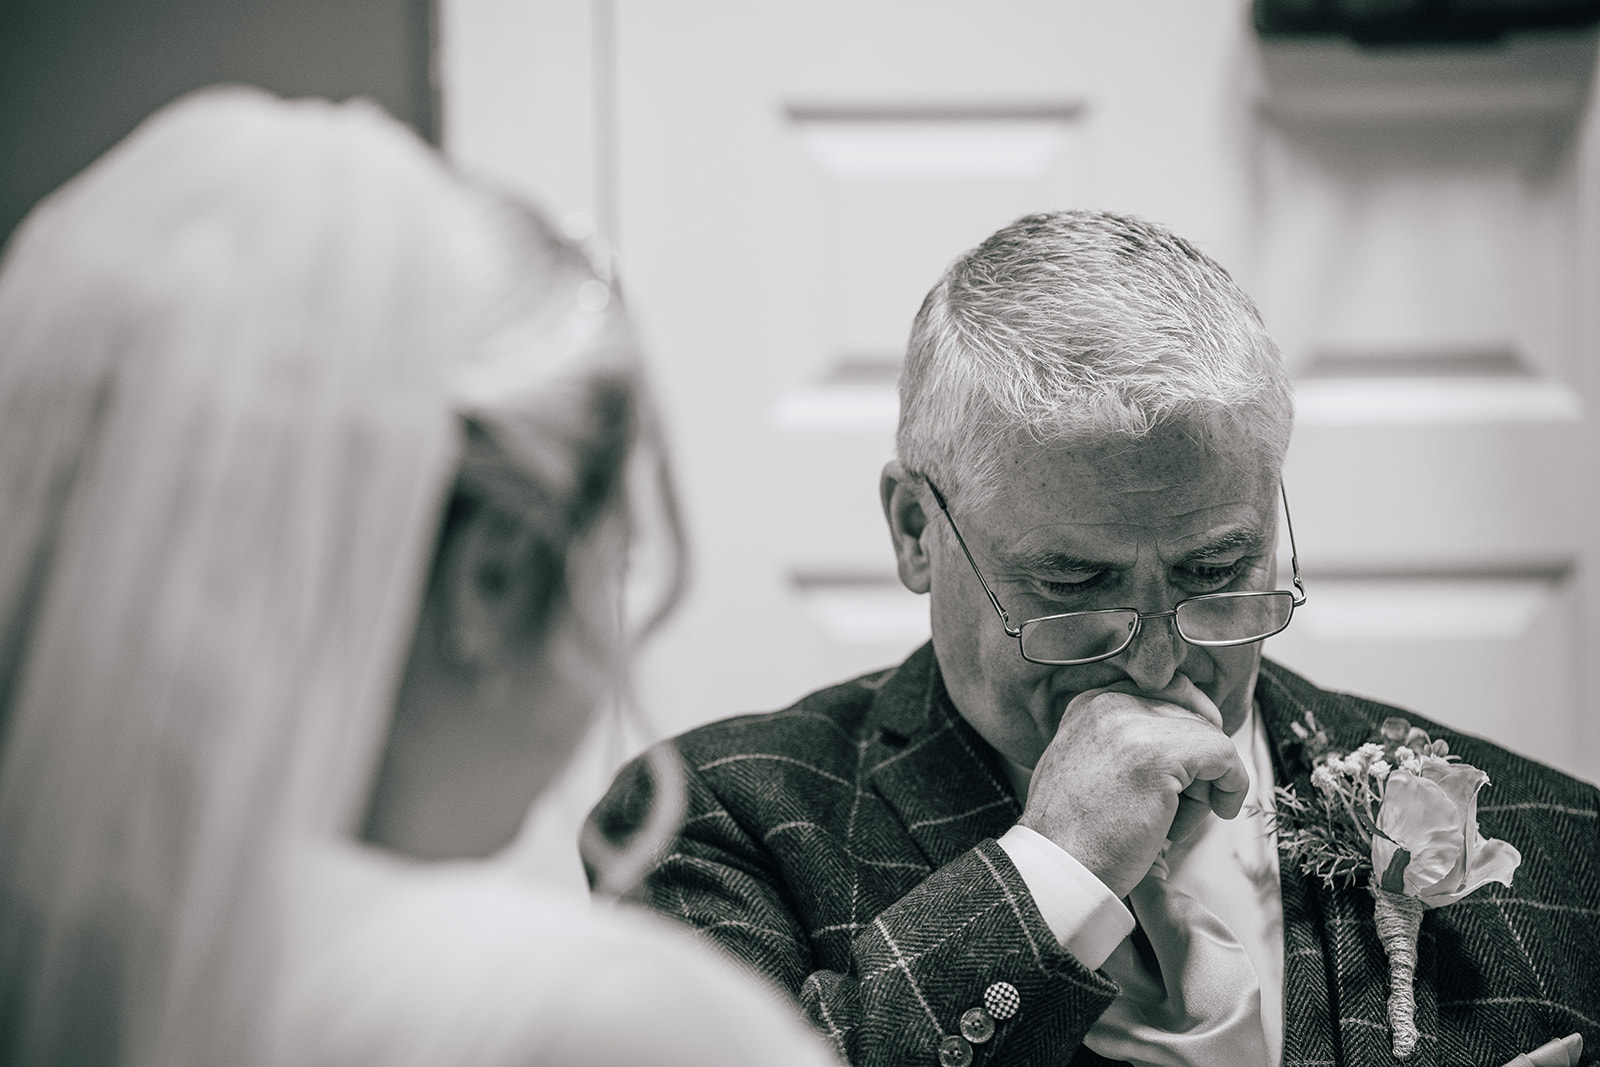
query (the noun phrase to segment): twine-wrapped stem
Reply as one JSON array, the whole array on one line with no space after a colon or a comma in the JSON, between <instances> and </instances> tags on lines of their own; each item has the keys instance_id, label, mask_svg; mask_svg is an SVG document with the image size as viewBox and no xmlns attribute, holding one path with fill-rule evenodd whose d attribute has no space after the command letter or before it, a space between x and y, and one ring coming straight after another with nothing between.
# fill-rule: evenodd
<instances>
[{"instance_id":1,"label":"twine-wrapped stem","mask_svg":"<svg viewBox=\"0 0 1600 1067\"><path fill-rule=\"evenodd\" d=\"M1389 960L1390 989L1388 999L1388 1016L1391 1033L1393 1055L1404 1060L1413 1052L1418 1039L1415 1017L1414 979L1417 959L1419 929L1424 906L1419 898L1381 889L1374 878L1371 888L1375 901L1375 919L1378 933Z\"/></svg>"}]
</instances>

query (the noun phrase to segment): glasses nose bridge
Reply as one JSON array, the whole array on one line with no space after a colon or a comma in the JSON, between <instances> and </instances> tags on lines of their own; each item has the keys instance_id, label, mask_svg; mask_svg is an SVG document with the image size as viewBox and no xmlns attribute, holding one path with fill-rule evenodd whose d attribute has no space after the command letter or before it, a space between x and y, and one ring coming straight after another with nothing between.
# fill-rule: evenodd
<instances>
[{"instance_id":1,"label":"glasses nose bridge","mask_svg":"<svg viewBox=\"0 0 1600 1067\"><path fill-rule=\"evenodd\" d=\"M1126 651L1140 636L1144 627L1145 620L1169 618L1174 619L1174 627L1176 631L1176 624L1177 606L1167 610L1155 612L1142 612L1134 611L1134 621L1129 630L1126 640L1116 654ZM1177 636L1182 637L1180 630Z\"/></svg>"}]
</instances>

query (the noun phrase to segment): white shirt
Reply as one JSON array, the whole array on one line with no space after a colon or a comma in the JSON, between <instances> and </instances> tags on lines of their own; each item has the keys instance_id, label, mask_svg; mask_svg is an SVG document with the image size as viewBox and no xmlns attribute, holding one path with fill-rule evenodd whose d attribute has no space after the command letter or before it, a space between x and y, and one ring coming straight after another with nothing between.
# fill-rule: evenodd
<instances>
[{"instance_id":1,"label":"white shirt","mask_svg":"<svg viewBox=\"0 0 1600 1067\"><path fill-rule=\"evenodd\" d=\"M1253 809L1272 810L1273 774L1269 743L1254 707L1232 739L1251 779L1244 812L1232 821L1209 817L1195 835L1166 851L1170 882L1202 903L1230 928L1245 950L1257 974L1261 990L1262 1019L1271 1067L1280 1067L1284 1028L1283 982L1284 968L1282 903L1275 838L1268 834L1262 815L1249 814ZM1089 969L1099 970L1115 948L1134 928L1134 916L1101 881L1064 850L1036 831L1017 825L998 839L1028 886L1044 919L1062 945ZM1006 764L1019 798L1026 798L1030 770Z\"/></svg>"}]
</instances>

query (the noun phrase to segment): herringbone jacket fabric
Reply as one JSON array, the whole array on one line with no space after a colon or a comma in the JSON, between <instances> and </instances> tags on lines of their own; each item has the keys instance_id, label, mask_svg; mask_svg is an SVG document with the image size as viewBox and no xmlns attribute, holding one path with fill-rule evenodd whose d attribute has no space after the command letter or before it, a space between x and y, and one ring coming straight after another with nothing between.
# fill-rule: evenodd
<instances>
[{"instance_id":1,"label":"herringbone jacket fabric","mask_svg":"<svg viewBox=\"0 0 1600 1067\"><path fill-rule=\"evenodd\" d=\"M639 894L649 906L685 921L795 995L812 1022L855 1065L937 1064L939 1044L997 981L1016 987L1020 1009L974 1050L976 1064L1082 1065L1104 1062L1080 1041L1118 992L1114 982L1085 968L1057 944L1017 871L995 841L1021 814L993 752L952 708L929 645L899 667L814 693L785 711L715 722L676 739L689 774L688 812L680 836L649 873ZM1483 834L1515 843L1524 858L1510 889L1493 883L1423 919L1416 986L1420 1046L1406 1063L1418 1067L1496 1067L1554 1037L1581 1031L1589 1064L1600 1049L1600 791L1486 742L1407 715L1491 777L1478 808ZM1285 864L1281 881L1285 929L1286 1067L1393 1064L1386 1018L1387 961L1374 929L1372 897L1364 886L1330 889ZM1309 774L1293 757L1291 723L1311 711L1341 749L1362 744L1396 708L1318 689L1277 664L1263 663L1256 691L1280 778L1310 796ZM604 835L620 841L636 826L649 787L636 764L624 770L590 818Z\"/></svg>"}]
</instances>

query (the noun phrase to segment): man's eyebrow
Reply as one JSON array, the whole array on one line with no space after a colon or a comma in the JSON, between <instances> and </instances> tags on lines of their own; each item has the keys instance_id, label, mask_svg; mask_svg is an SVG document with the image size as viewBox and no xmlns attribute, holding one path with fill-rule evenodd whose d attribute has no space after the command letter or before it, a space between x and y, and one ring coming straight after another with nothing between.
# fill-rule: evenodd
<instances>
[{"instance_id":1,"label":"man's eyebrow","mask_svg":"<svg viewBox=\"0 0 1600 1067\"><path fill-rule=\"evenodd\" d=\"M1038 572L1092 573L1124 567L1128 564L1105 560L1098 560L1056 550L1020 551L1010 556L1007 562L1017 569ZM1261 530L1253 527L1242 527L1227 531L1182 554L1173 562L1180 563L1208 557L1221 556L1240 550L1263 550L1268 539Z\"/></svg>"},{"instance_id":2,"label":"man's eyebrow","mask_svg":"<svg viewBox=\"0 0 1600 1067\"><path fill-rule=\"evenodd\" d=\"M1183 554L1179 558L1178 562L1186 561L1205 557L1226 555L1238 550L1264 550L1269 539L1264 532L1254 527L1241 527L1226 532Z\"/></svg>"},{"instance_id":3,"label":"man's eyebrow","mask_svg":"<svg viewBox=\"0 0 1600 1067\"><path fill-rule=\"evenodd\" d=\"M1011 556L1008 562L1017 569L1040 572L1067 572L1090 573L1116 568L1125 565L1103 560L1094 560L1064 552L1049 550L1019 552Z\"/></svg>"}]
</instances>

